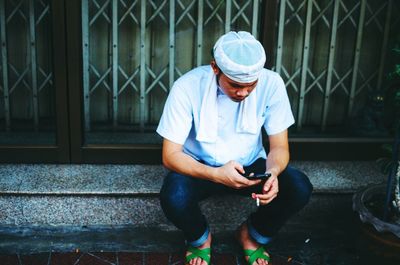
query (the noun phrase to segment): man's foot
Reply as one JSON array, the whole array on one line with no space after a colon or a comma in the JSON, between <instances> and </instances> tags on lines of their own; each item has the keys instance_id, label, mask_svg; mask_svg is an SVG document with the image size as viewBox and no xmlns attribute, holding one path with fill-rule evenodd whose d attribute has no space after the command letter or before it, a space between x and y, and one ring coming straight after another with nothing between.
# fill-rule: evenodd
<instances>
[{"instance_id":1,"label":"man's foot","mask_svg":"<svg viewBox=\"0 0 400 265\"><path fill-rule=\"evenodd\" d=\"M248 230L247 224L243 223L239 228L237 232L237 238L238 240L245 252L245 258L249 265L266 265L270 264L269 261L269 254L263 249L261 245L254 241L250 236ZM260 257L255 259L252 263L252 264L249 263L251 258L251 256L255 253L258 257Z\"/></svg>"},{"instance_id":2,"label":"man's foot","mask_svg":"<svg viewBox=\"0 0 400 265\"><path fill-rule=\"evenodd\" d=\"M209 262L208 262L200 257L194 257L196 258L191 259L186 263L184 264L189 265L209 265ZM201 251L202 250L210 249L211 243L211 233L209 233L208 237L205 243L204 244L200 246L195 248ZM191 252L190 249L188 249L185 256L187 257L193 254L197 254ZM208 254L207 255L210 259L210 255ZM203 252L207 253L206 251Z\"/></svg>"}]
</instances>

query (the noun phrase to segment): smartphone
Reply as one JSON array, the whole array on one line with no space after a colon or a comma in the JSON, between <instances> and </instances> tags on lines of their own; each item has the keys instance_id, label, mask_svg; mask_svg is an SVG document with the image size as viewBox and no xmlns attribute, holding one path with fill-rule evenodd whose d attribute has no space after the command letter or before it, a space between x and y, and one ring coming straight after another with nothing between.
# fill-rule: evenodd
<instances>
[{"instance_id":1,"label":"smartphone","mask_svg":"<svg viewBox=\"0 0 400 265\"><path fill-rule=\"evenodd\" d=\"M271 175L271 173L262 173L260 174L254 174L250 176L245 174L244 177L248 178L250 180L257 180L259 179L264 180L268 179Z\"/></svg>"}]
</instances>

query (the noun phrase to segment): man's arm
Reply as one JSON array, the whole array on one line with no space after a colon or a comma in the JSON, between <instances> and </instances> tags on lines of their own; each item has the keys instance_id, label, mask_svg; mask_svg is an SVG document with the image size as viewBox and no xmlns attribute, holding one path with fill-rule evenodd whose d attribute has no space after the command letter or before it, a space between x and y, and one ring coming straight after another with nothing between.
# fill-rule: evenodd
<instances>
[{"instance_id":1,"label":"man's arm","mask_svg":"<svg viewBox=\"0 0 400 265\"><path fill-rule=\"evenodd\" d=\"M237 189L253 185L260 183L260 180L255 180L251 181L243 177L238 173L244 173L243 166L233 160L220 167L213 167L200 163L190 156L184 153L182 145L173 142L166 139L164 139L163 144L162 158L164 166L170 170L174 171L181 174L203 179L226 185Z\"/></svg>"},{"instance_id":2,"label":"man's arm","mask_svg":"<svg viewBox=\"0 0 400 265\"><path fill-rule=\"evenodd\" d=\"M274 135L270 135L269 138L270 151L269 151L266 164L266 172L270 172L271 176L266 182L263 187L262 194L252 194L253 199L259 198L261 204L267 204L273 200L277 195L279 191L278 179L278 175L285 169L288 164L289 160L289 152L288 135L287 130L282 132Z\"/></svg>"},{"instance_id":3,"label":"man's arm","mask_svg":"<svg viewBox=\"0 0 400 265\"><path fill-rule=\"evenodd\" d=\"M270 150L268 154L267 162L266 167L266 171L271 173L273 176L277 176L285 169L288 164L290 155L289 156L289 152L288 135L287 130L282 132L274 135L269 136L269 142Z\"/></svg>"}]
</instances>

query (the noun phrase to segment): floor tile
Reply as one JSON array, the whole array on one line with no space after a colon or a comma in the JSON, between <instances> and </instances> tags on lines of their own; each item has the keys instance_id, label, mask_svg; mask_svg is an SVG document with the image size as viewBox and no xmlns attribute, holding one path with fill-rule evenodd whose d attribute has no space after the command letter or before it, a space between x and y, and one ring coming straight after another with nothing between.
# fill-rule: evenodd
<instances>
[{"instance_id":1,"label":"floor tile","mask_svg":"<svg viewBox=\"0 0 400 265\"><path fill-rule=\"evenodd\" d=\"M79 261L81 257L82 257L86 254L85 253L77 252L79 253L73 252L70 252L66 253L52 253L50 261L50 265L74 265L78 264Z\"/></svg>"},{"instance_id":2,"label":"floor tile","mask_svg":"<svg viewBox=\"0 0 400 265\"><path fill-rule=\"evenodd\" d=\"M117 254L114 252L92 252L88 254L91 255L109 264L117 265Z\"/></svg>"},{"instance_id":3,"label":"floor tile","mask_svg":"<svg viewBox=\"0 0 400 265\"><path fill-rule=\"evenodd\" d=\"M143 253L135 253L123 252L119 252L117 253L118 259L118 265L143 265Z\"/></svg>"},{"instance_id":4,"label":"floor tile","mask_svg":"<svg viewBox=\"0 0 400 265\"><path fill-rule=\"evenodd\" d=\"M145 253L144 257L146 265L159 265L163 264L167 265L169 262L169 253Z\"/></svg>"},{"instance_id":5,"label":"floor tile","mask_svg":"<svg viewBox=\"0 0 400 265\"><path fill-rule=\"evenodd\" d=\"M221 254L213 253L212 258L212 264L215 265L232 265L237 264L236 260L236 256L235 256L231 254Z\"/></svg>"},{"instance_id":6,"label":"floor tile","mask_svg":"<svg viewBox=\"0 0 400 265\"><path fill-rule=\"evenodd\" d=\"M169 262L168 265L184 265L184 253L171 253L169 258Z\"/></svg>"},{"instance_id":7,"label":"floor tile","mask_svg":"<svg viewBox=\"0 0 400 265\"><path fill-rule=\"evenodd\" d=\"M293 257L289 256L289 257L277 255L271 255L271 260L272 264L277 265L301 265L303 264L299 262Z\"/></svg>"},{"instance_id":8,"label":"floor tile","mask_svg":"<svg viewBox=\"0 0 400 265\"><path fill-rule=\"evenodd\" d=\"M27 255L20 255L21 265L48 265L49 263L49 259L51 259L50 253L49 252L47 253L43 253Z\"/></svg>"},{"instance_id":9,"label":"floor tile","mask_svg":"<svg viewBox=\"0 0 400 265\"><path fill-rule=\"evenodd\" d=\"M107 262L102 259L97 257L90 253L85 253L80 259L78 263L76 264L70 264L73 265L110 265L114 263Z\"/></svg>"},{"instance_id":10,"label":"floor tile","mask_svg":"<svg viewBox=\"0 0 400 265\"><path fill-rule=\"evenodd\" d=\"M17 254L13 254L15 255L2 255L0 256L1 262L2 265L19 265L19 260Z\"/></svg>"}]
</instances>

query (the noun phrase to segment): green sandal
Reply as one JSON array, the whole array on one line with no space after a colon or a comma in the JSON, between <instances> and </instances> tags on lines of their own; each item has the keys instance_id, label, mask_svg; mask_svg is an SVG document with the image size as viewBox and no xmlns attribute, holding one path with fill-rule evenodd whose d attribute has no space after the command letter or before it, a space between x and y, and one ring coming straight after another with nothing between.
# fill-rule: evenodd
<instances>
[{"instance_id":1,"label":"green sandal","mask_svg":"<svg viewBox=\"0 0 400 265\"><path fill-rule=\"evenodd\" d=\"M255 250L244 250L245 256L249 256L248 264L251 265L258 259L263 259L267 261L269 263L271 258L263 253L266 252L264 248L262 246Z\"/></svg>"},{"instance_id":2,"label":"green sandal","mask_svg":"<svg viewBox=\"0 0 400 265\"><path fill-rule=\"evenodd\" d=\"M210 254L211 250L212 249L208 248L201 249L190 246L189 246L187 250L189 252L191 252L191 254L187 256L186 257L186 264L188 264L191 260L196 258L200 258L206 262L208 264L210 264Z\"/></svg>"}]
</instances>

